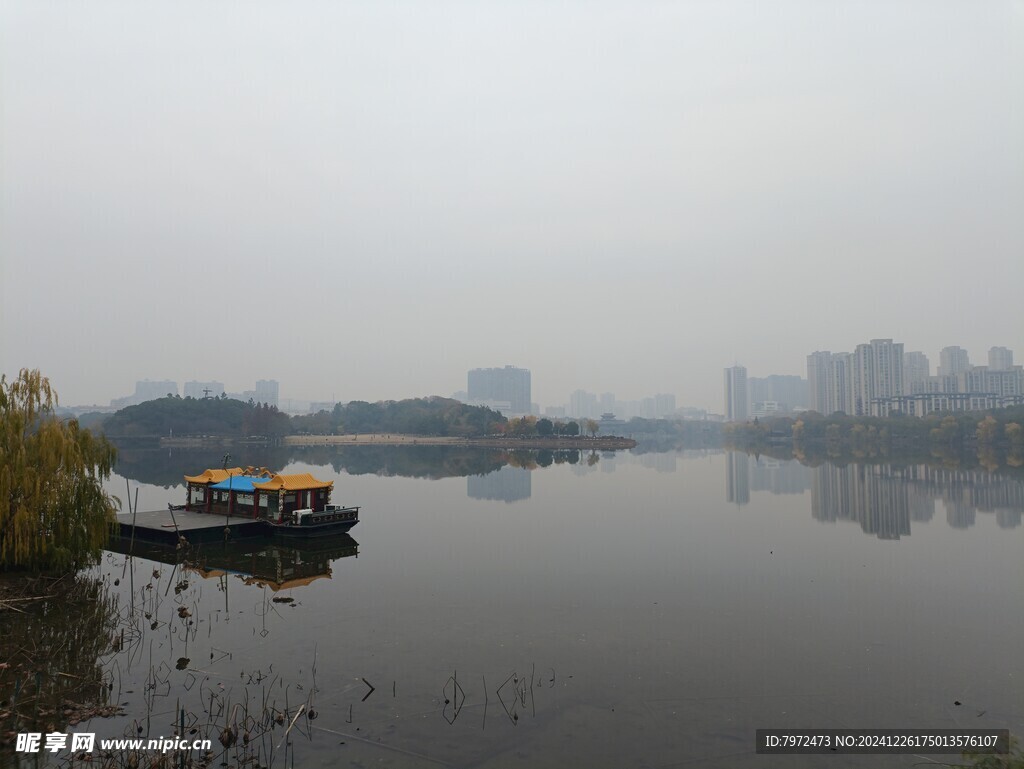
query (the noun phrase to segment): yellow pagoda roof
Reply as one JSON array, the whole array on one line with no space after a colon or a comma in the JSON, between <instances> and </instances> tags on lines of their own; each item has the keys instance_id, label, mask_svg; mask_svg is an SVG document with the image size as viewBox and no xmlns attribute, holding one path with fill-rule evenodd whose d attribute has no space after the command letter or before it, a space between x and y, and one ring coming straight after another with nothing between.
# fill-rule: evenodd
<instances>
[{"instance_id":1,"label":"yellow pagoda roof","mask_svg":"<svg viewBox=\"0 0 1024 769\"><path fill-rule=\"evenodd\" d=\"M204 484L210 484L222 482L233 476L246 475L244 476L270 477L274 474L265 468L255 468L250 466L246 468L239 467L223 469L218 468L212 469L206 469L202 474L195 476L184 475L185 483Z\"/></svg>"},{"instance_id":2,"label":"yellow pagoda roof","mask_svg":"<svg viewBox=\"0 0 1024 769\"><path fill-rule=\"evenodd\" d=\"M242 468L236 467L227 469L207 469L199 475L193 476L184 475L184 478L187 483L216 483L225 480L230 476L240 475L243 471Z\"/></svg>"},{"instance_id":3,"label":"yellow pagoda roof","mask_svg":"<svg viewBox=\"0 0 1024 769\"><path fill-rule=\"evenodd\" d=\"M288 491L333 488L333 481L320 481L308 473L286 475L276 474L265 482L253 483L254 487L261 490L270 491L284 490Z\"/></svg>"}]
</instances>

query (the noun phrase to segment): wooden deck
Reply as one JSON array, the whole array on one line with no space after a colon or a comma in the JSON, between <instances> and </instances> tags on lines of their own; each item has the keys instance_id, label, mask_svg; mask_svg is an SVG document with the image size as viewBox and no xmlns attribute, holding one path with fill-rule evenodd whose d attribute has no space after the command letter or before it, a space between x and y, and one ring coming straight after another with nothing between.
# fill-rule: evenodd
<instances>
[{"instance_id":1,"label":"wooden deck","mask_svg":"<svg viewBox=\"0 0 1024 769\"><path fill-rule=\"evenodd\" d=\"M144 541L177 544L179 535L183 536L191 543L222 541L226 538L225 529L229 529L227 539L234 539L261 535L268 532L265 522L247 517L233 516L229 519L224 515L176 510L172 512L165 509L154 511L140 511L135 514L135 539ZM120 537L127 539L132 538L133 514L118 514Z\"/></svg>"}]
</instances>

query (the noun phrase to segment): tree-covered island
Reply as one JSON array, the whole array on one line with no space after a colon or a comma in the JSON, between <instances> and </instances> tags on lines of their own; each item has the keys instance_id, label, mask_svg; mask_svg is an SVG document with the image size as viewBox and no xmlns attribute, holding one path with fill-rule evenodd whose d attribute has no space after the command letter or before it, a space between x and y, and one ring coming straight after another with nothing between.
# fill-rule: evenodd
<instances>
[{"instance_id":1,"label":"tree-covered island","mask_svg":"<svg viewBox=\"0 0 1024 769\"><path fill-rule=\"evenodd\" d=\"M197 399L169 396L125 408L97 423L97 427L112 440L120 442L144 441L183 442L196 438L215 439L249 439L273 441L284 439L301 442L308 436L415 436L424 439L479 441L492 445L496 442L525 441L562 446L572 442L605 442L611 447L633 442L612 436L598 436L601 424L595 420L553 420L531 416L507 418L493 409L465 404L449 398L429 397L375 402L354 401L312 414L290 416L269 405L224 398Z\"/></svg>"}]
</instances>

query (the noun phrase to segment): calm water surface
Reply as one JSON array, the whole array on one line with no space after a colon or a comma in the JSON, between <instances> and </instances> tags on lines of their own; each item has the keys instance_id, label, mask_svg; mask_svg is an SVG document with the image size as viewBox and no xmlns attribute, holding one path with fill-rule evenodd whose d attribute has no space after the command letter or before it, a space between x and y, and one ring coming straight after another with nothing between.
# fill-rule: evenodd
<instances>
[{"instance_id":1,"label":"calm water surface","mask_svg":"<svg viewBox=\"0 0 1024 769\"><path fill-rule=\"evenodd\" d=\"M253 710L310 704L319 717L295 727L295 766L622 767L914 766L923 760L912 756L771 757L754 755L754 730L772 727L998 727L1024 734L1024 541L1022 484L1005 478L916 467L903 471L862 466L812 468L721 452L583 454L579 463L435 479L338 470L333 465L294 463L284 469L335 481L334 501L363 505L362 520L347 540L319 554L252 547L226 554L208 547L199 570L110 553L101 568L123 604L153 616L107 664L116 671L115 694L148 735L166 735L179 703L198 715L247 702ZM140 486L140 509L155 509L183 499L183 487ZM125 718L92 723L111 734L125 729ZM204 470L181 454L181 473ZM110 489L124 492L124 478L114 478Z\"/></svg>"}]
</instances>

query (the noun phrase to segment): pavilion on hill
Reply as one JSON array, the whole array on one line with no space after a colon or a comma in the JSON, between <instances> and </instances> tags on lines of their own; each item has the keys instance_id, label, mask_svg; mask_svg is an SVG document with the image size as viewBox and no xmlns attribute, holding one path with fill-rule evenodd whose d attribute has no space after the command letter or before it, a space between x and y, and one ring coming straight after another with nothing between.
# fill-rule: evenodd
<instances>
[{"instance_id":1,"label":"pavilion on hill","mask_svg":"<svg viewBox=\"0 0 1024 769\"><path fill-rule=\"evenodd\" d=\"M184 477L187 485L186 510L224 515L234 515L280 521L297 509L311 509L316 512L323 511L329 503L333 481L320 481L308 473L288 474L273 473L265 468L249 468L207 469L201 475Z\"/></svg>"}]
</instances>

